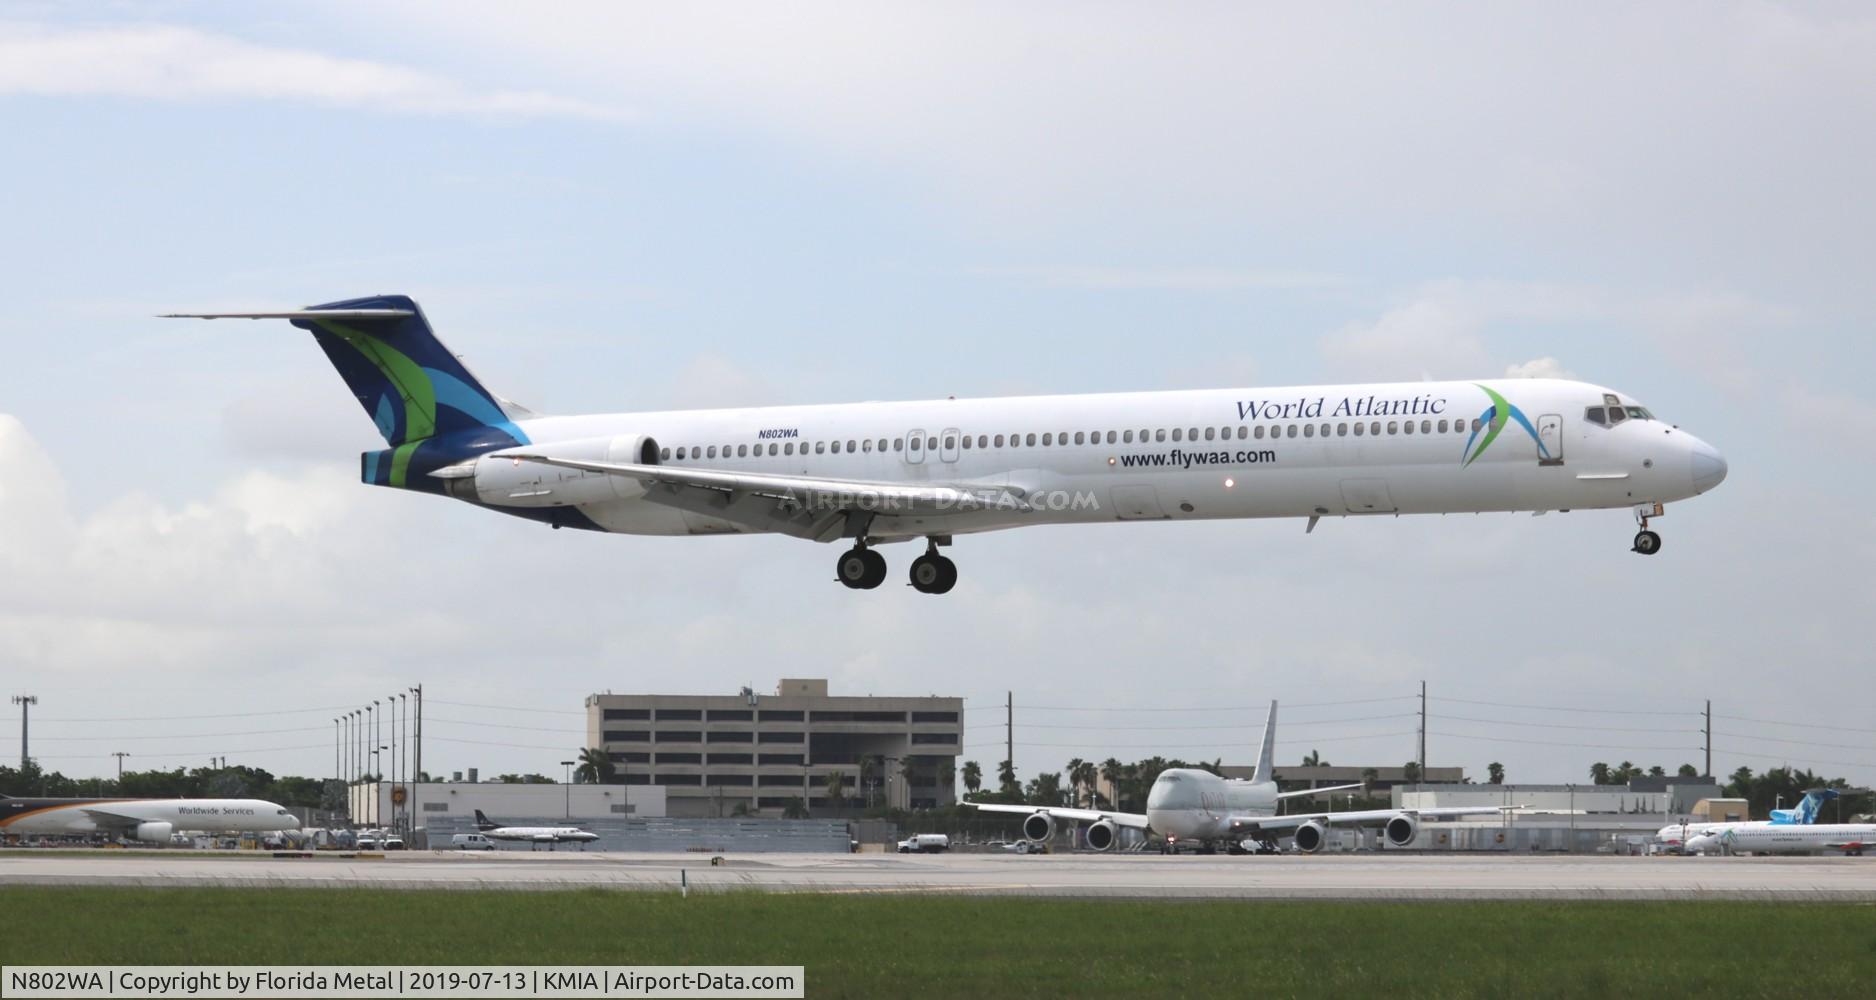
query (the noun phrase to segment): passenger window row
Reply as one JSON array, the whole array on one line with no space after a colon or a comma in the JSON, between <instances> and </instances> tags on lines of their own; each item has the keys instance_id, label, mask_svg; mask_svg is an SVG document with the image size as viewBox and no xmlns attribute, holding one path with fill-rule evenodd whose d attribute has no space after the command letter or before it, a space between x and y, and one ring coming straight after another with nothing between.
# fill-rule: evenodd
<instances>
[{"instance_id":1,"label":"passenger window row","mask_svg":"<svg viewBox=\"0 0 1876 1000\"><path fill-rule=\"evenodd\" d=\"M941 446L947 451L997 448L1050 447L1151 443L1330 437L1432 434L1477 432L1483 426L1480 420L1423 419L1336 423L1174 428L1092 431L1024 432L990 435L945 435ZM909 452L935 451L941 447L939 437L805 442L772 442L755 444L666 447L660 450L663 461L774 456L818 454Z\"/></svg>"}]
</instances>

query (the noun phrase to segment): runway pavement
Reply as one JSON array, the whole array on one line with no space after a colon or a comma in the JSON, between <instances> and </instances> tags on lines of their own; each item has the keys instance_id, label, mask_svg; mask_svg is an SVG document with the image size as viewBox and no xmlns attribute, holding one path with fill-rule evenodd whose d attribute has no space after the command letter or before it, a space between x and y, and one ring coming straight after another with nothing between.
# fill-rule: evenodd
<instances>
[{"instance_id":1,"label":"runway pavement","mask_svg":"<svg viewBox=\"0 0 1876 1000\"><path fill-rule=\"evenodd\" d=\"M795 892L939 892L981 895L1129 898L1367 899L1634 899L1734 898L1876 902L1876 859L1827 857L1749 858L1361 854L1310 856L1011 855L1001 854L895 855L731 855L715 866L708 855L590 853L394 854L379 859L330 857L292 858L212 852L58 853L14 850L0 853L0 885L331 887L548 890L582 888L673 890L686 882L691 891L748 890Z\"/></svg>"}]
</instances>

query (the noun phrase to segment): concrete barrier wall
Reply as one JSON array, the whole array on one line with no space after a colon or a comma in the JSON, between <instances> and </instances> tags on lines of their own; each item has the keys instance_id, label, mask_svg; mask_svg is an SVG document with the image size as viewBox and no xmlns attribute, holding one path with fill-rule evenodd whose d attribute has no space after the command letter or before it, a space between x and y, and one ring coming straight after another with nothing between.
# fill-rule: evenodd
<instances>
[{"instance_id":1,"label":"concrete barrier wall","mask_svg":"<svg viewBox=\"0 0 1876 1000\"><path fill-rule=\"evenodd\" d=\"M504 824L512 826L577 826L598 835L599 840L585 845L586 850L663 852L760 853L766 852L847 853L849 849L847 826L844 821L802 820L653 818L644 820L596 819L570 823L563 817L514 817L503 817ZM450 849L452 834L476 832L472 818L436 817L427 827L428 845L433 849ZM498 842L497 849L528 851L532 845L520 842ZM558 844L556 850L581 850L581 844ZM546 850L545 844L531 849Z\"/></svg>"}]
</instances>

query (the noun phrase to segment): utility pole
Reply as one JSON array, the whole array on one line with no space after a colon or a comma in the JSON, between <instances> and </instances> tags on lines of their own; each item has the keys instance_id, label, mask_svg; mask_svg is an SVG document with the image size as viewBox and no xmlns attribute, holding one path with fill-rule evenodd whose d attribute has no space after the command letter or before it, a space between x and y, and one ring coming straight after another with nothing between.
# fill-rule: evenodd
<instances>
[{"instance_id":1,"label":"utility pole","mask_svg":"<svg viewBox=\"0 0 1876 1000\"><path fill-rule=\"evenodd\" d=\"M416 724L414 733L415 751L415 775L418 780L415 787L420 787L423 776L421 756L422 745L421 740L422 706L422 685L416 685L409 690L416 695ZM414 787L410 800L414 826L415 816L420 815Z\"/></svg>"},{"instance_id":2,"label":"utility pole","mask_svg":"<svg viewBox=\"0 0 1876 1000\"><path fill-rule=\"evenodd\" d=\"M335 727L335 767L334 776L335 780L342 780L341 746L342 742L342 727L340 717L333 720Z\"/></svg>"},{"instance_id":3,"label":"utility pole","mask_svg":"<svg viewBox=\"0 0 1876 1000\"><path fill-rule=\"evenodd\" d=\"M28 767L30 760L28 736L29 710L31 706L37 704L38 700L35 695L16 695L10 700L21 707L22 717L21 742L21 760L20 768L23 773Z\"/></svg>"},{"instance_id":4,"label":"utility pole","mask_svg":"<svg viewBox=\"0 0 1876 1000\"><path fill-rule=\"evenodd\" d=\"M566 769L565 774L566 783L565 788L565 814L566 818L570 819L570 796L572 780L571 774L571 770L575 763L574 761L569 760L561 762Z\"/></svg>"},{"instance_id":5,"label":"utility pole","mask_svg":"<svg viewBox=\"0 0 1876 1000\"><path fill-rule=\"evenodd\" d=\"M1712 774L1712 723L1711 700L1707 698L1705 702L1704 719L1705 725L1703 729L1705 756L1705 776L1711 778Z\"/></svg>"},{"instance_id":6,"label":"utility pole","mask_svg":"<svg viewBox=\"0 0 1876 1000\"><path fill-rule=\"evenodd\" d=\"M123 759L131 754L127 752L113 752L112 756L117 759L117 779L120 785L123 771Z\"/></svg>"},{"instance_id":7,"label":"utility pole","mask_svg":"<svg viewBox=\"0 0 1876 1000\"><path fill-rule=\"evenodd\" d=\"M1426 683L1423 679L1420 685L1420 713L1418 741L1418 753L1419 777L1421 784L1427 781L1426 745L1427 713L1426 700Z\"/></svg>"},{"instance_id":8,"label":"utility pole","mask_svg":"<svg viewBox=\"0 0 1876 1000\"><path fill-rule=\"evenodd\" d=\"M1006 691L1006 759L1009 763L1012 773L1014 769L1013 759L1013 691Z\"/></svg>"}]
</instances>

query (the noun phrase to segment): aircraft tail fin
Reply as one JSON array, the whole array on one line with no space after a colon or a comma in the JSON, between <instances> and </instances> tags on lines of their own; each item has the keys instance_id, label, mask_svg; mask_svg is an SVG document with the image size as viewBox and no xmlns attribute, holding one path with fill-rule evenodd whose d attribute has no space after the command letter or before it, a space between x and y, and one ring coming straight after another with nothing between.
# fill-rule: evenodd
<instances>
[{"instance_id":1,"label":"aircraft tail fin","mask_svg":"<svg viewBox=\"0 0 1876 1000\"><path fill-rule=\"evenodd\" d=\"M497 829L499 825L488 819L482 810L478 809L474 810L475 820L475 826L480 831L485 831L493 829Z\"/></svg>"},{"instance_id":2,"label":"aircraft tail fin","mask_svg":"<svg viewBox=\"0 0 1876 1000\"><path fill-rule=\"evenodd\" d=\"M1273 700L1270 706L1263 734L1260 751L1252 781L1257 782L1274 782L1274 748L1277 711L1277 702Z\"/></svg>"},{"instance_id":3,"label":"aircraft tail fin","mask_svg":"<svg viewBox=\"0 0 1876 1000\"><path fill-rule=\"evenodd\" d=\"M1834 789L1814 789L1807 792L1801 801L1793 809L1775 809L1771 811L1771 823L1776 824L1810 825L1815 823L1823 803L1838 798L1839 792Z\"/></svg>"},{"instance_id":4,"label":"aircraft tail fin","mask_svg":"<svg viewBox=\"0 0 1876 1000\"><path fill-rule=\"evenodd\" d=\"M167 314L165 318L221 318L284 319L310 332L392 448L463 430L494 426L510 432L520 444L527 441L511 423L515 415L502 399L485 388L434 334L417 304L406 295L384 295L333 302L294 310Z\"/></svg>"}]
</instances>

